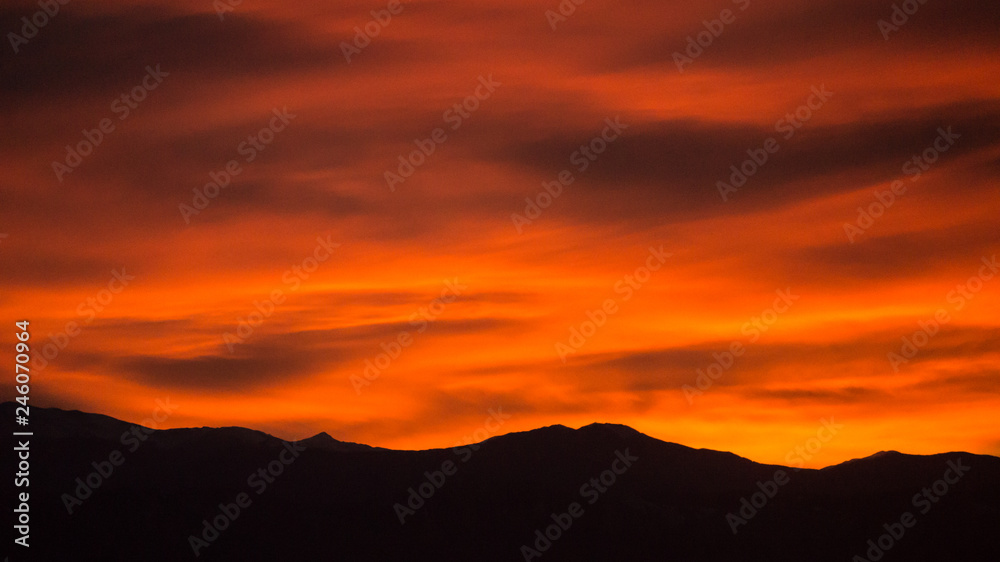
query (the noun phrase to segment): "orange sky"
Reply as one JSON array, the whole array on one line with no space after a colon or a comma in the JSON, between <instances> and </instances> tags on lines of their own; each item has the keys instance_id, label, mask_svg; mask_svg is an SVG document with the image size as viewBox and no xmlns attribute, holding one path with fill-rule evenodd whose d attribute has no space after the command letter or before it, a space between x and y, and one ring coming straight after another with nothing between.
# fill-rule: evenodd
<instances>
[{"instance_id":1,"label":"orange sky","mask_svg":"<svg viewBox=\"0 0 1000 562\"><path fill-rule=\"evenodd\" d=\"M978 2L928 2L885 38L877 22L892 18L892 1L673 2L587 0L553 30L546 16L559 2L403 2L375 37L345 60L344 47L388 2L311 3L245 0L222 18L206 1L69 3L14 52L9 35L0 69L0 112L3 118L0 187L0 318L31 321L35 354L31 403L96 412L140 423L167 397L178 409L158 427L241 425L293 439L325 431L339 439L395 448L447 447L482 428L491 408L509 414L499 433L555 424L622 423L661 439L782 464L830 418L845 427L804 464L821 467L890 448L916 454L960 450L999 455L1000 278L987 265L1000 250L997 232L1000 112L998 8ZM730 22L679 72L676 55L726 11ZM38 5L18 0L0 9L1 31L19 33ZM740 188L721 197L719 185L752 155L768 159ZM700 375L737 342L741 355L689 400ZM232 161L240 171L201 210L196 195ZM922 323L941 325L906 363L891 362ZM101 142L68 173L67 148L98 136ZM398 163L421 145L435 149L410 173ZM589 338L569 340L592 316L601 321ZM251 331L239 324L259 307L268 313ZM375 378L363 379L368 360L387 365ZM860 206L881 215L858 228ZM525 197L547 206L532 219ZM558 197L544 194L566 169ZM404 338L396 358L377 358ZM588 160L580 146L602 151Z\"/></svg>"}]
</instances>

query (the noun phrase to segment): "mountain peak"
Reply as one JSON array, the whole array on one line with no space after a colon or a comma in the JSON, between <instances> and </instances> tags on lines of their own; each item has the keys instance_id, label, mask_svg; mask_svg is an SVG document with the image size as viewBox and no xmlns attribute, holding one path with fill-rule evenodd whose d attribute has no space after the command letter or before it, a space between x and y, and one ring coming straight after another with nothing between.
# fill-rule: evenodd
<instances>
[{"instance_id":1,"label":"mountain peak","mask_svg":"<svg viewBox=\"0 0 1000 562\"><path fill-rule=\"evenodd\" d=\"M376 449L367 445L340 441L334 438L324 431L310 437L299 441L298 443L307 448L323 449L333 451L348 451L371 450Z\"/></svg>"},{"instance_id":2,"label":"mountain peak","mask_svg":"<svg viewBox=\"0 0 1000 562\"><path fill-rule=\"evenodd\" d=\"M611 423L595 422L582 427L577 431L610 431L622 436L626 436L645 435L637 430L627 425Z\"/></svg>"},{"instance_id":3,"label":"mountain peak","mask_svg":"<svg viewBox=\"0 0 1000 562\"><path fill-rule=\"evenodd\" d=\"M876 453L870 456L869 458L875 458L891 456L899 456L903 454L898 451L894 450L890 450L886 451L884 450Z\"/></svg>"}]
</instances>

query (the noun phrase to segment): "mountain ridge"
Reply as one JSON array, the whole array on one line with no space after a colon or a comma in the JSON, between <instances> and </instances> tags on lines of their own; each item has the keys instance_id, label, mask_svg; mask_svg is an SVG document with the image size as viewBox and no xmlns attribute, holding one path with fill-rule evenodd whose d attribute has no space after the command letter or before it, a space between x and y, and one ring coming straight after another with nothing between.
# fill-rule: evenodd
<instances>
[{"instance_id":1,"label":"mountain ridge","mask_svg":"<svg viewBox=\"0 0 1000 562\"><path fill-rule=\"evenodd\" d=\"M765 463L748 458L729 451L693 447L678 443L661 440L643 433L627 425L607 422L592 422L575 429L562 424L557 424L492 436L478 442L473 442L466 445L481 445L489 441L520 435L541 435L548 431L566 433L571 432L596 433L607 431L623 436L630 436L652 440L662 444L684 448L691 451L703 451L730 455L759 465L780 467L785 465ZM77 421L82 420L94 421L85 425L91 429L102 425L106 428L113 423L128 427L137 426L153 432L196 432L215 431L245 438L255 435L279 441L286 440L261 430L239 426L208 426L179 428L157 429L125 421L103 414L51 407L33 407L34 410L64 413ZM374 450L404 452L417 452L449 450L456 447L437 447L419 450L403 449L393 449L336 439L324 430L316 434L296 441L314 447L332 450L347 451ZM1000 460L998 456L964 451L953 451L920 455L890 450L882 450L867 456L848 460L820 468L803 470L823 470L857 462L895 456L922 457L933 457L943 455L961 455L991 457ZM0 403L0 411L12 410L18 403L8 401ZM110 434L103 437L114 437Z\"/></svg>"},{"instance_id":2,"label":"mountain ridge","mask_svg":"<svg viewBox=\"0 0 1000 562\"><path fill-rule=\"evenodd\" d=\"M883 453L817 470L761 464L734 454L664 442L617 424L589 424L578 429L556 426L496 436L474 444L419 451L397 451L341 442L322 432L298 442L287 442L265 433L243 428L145 429L105 416L32 408L30 431L30 500L32 551L38 560L121 561L234 560L526 560L524 547L544 554L544 561L669 560L708 562L742 560L841 562L866 553L870 541L893 540L892 559L922 562L958 559L975 562L1000 560L1000 458L954 452L923 456ZM919 521L902 539L881 538L907 512ZM10 446L0 453L9 467L19 462ZM9 495L17 492L10 477L2 486Z\"/></svg>"}]
</instances>

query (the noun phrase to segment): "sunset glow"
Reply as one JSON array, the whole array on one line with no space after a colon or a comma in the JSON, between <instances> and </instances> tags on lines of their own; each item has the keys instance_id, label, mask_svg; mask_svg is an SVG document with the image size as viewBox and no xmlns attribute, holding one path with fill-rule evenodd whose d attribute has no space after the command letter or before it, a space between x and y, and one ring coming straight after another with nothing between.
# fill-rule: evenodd
<instances>
[{"instance_id":1,"label":"sunset glow","mask_svg":"<svg viewBox=\"0 0 1000 562\"><path fill-rule=\"evenodd\" d=\"M804 465L817 468L891 449L920 455L956 450L1000 456L1000 275L998 230L1000 154L1000 16L971 9L977 3L928 1L887 39L877 22L892 17L892 2L722 1L710 3L587 0L553 27L545 14L559 2L404 2L362 49L354 38L389 2L308 3L248 0L219 16L210 0L69 3L0 67L0 109L3 119L0 225L0 317L30 321L34 346L32 404L89 411L141 424L167 398L179 408L157 427L244 426L294 440L324 431L340 440L398 449L446 448L475 435L494 408L510 415L500 434L558 424L621 423L664 441L736 453L762 463L783 463L831 418L845 427ZM694 58L684 49L726 9L734 19ZM38 7L19 0L2 8L5 33Z\"/></svg>"}]
</instances>

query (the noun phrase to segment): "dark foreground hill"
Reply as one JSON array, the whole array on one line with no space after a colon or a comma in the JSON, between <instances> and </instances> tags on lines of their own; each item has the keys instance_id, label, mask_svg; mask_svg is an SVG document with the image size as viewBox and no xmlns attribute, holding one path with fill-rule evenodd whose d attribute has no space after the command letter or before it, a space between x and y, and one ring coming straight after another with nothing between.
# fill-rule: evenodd
<instances>
[{"instance_id":1,"label":"dark foreground hill","mask_svg":"<svg viewBox=\"0 0 1000 562\"><path fill-rule=\"evenodd\" d=\"M230 561L317 561L321 560L436 561L827 561L997 561L1000 551L1000 458L962 453L915 456L889 452L816 471L758 464L729 453L693 449L653 439L624 426L595 424L575 430L560 425L493 438L474 448L396 451L340 442L323 433L294 445L260 432L239 428L145 431L105 416L32 407L29 488L14 488L17 438L4 451L6 505L19 506L13 492L30 491L30 548L4 545L12 560L93 561L223 560ZM14 420L13 403L1 407L3 420ZM4 527L11 530L15 514L8 508Z\"/></svg>"}]
</instances>

